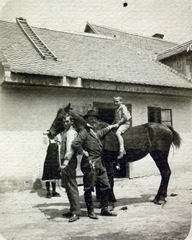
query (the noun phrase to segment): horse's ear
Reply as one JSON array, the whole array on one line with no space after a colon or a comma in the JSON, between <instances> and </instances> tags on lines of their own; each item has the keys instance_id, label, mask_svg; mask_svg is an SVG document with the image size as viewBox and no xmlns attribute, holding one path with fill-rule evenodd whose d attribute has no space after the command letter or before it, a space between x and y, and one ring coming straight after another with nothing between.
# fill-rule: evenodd
<instances>
[{"instance_id":1,"label":"horse's ear","mask_svg":"<svg viewBox=\"0 0 192 240\"><path fill-rule=\"evenodd\" d=\"M71 103L69 103L67 107L64 108L64 111L67 113L69 113L69 111L71 108Z\"/></svg>"}]
</instances>

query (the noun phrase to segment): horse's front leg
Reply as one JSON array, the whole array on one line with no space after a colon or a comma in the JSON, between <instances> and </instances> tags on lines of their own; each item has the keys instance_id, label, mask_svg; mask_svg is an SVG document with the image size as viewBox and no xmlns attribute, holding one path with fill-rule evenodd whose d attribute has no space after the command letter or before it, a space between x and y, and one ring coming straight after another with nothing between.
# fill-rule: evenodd
<instances>
[{"instance_id":1,"label":"horse's front leg","mask_svg":"<svg viewBox=\"0 0 192 240\"><path fill-rule=\"evenodd\" d=\"M166 203L167 191L170 178L171 174L171 171L168 162L168 151L154 151L151 153L150 154L154 160L160 172L161 176L161 181L157 194L154 199L153 201L156 205L157 204L161 205Z\"/></svg>"},{"instance_id":2,"label":"horse's front leg","mask_svg":"<svg viewBox=\"0 0 192 240\"><path fill-rule=\"evenodd\" d=\"M113 203L117 201L116 200L114 192L114 153L109 151L105 150L103 154L103 159L102 157L103 163L103 164L106 168L108 178L111 188L109 191L109 202Z\"/></svg>"}]
</instances>

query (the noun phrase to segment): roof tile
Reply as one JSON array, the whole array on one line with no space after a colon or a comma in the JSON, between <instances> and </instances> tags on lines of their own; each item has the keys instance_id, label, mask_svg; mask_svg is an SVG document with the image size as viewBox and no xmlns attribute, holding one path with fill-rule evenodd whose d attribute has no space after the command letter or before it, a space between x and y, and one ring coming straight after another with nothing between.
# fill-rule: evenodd
<instances>
[{"instance_id":1,"label":"roof tile","mask_svg":"<svg viewBox=\"0 0 192 240\"><path fill-rule=\"evenodd\" d=\"M80 34L56 31L40 28L33 27L34 30L42 40L55 54L58 58L58 62L51 59L43 60L16 23L0 21L0 46L6 59L10 65L11 71L30 74L37 74L55 76L64 76L79 77L85 79L91 79L107 81L142 84L160 86L166 86L186 88L192 88L192 84L184 78L179 76L172 72L167 68L152 60L146 52L142 50L138 52L139 46L135 48L126 42L124 42L108 37L97 36L92 34ZM156 42L157 47L158 49L158 42Z\"/></svg>"}]
</instances>

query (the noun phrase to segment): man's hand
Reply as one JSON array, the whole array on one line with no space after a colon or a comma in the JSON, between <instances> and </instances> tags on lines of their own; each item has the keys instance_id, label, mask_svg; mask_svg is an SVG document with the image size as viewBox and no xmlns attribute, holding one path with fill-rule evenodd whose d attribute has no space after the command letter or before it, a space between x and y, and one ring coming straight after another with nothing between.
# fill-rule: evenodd
<instances>
[{"instance_id":1,"label":"man's hand","mask_svg":"<svg viewBox=\"0 0 192 240\"><path fill-rule=\"evenodd\" d=\"M62 170L66 168L66 165L61 165L60 168L60 170Z\"/></svg>"},{"instance_id":2,"label":"man's hand","mask_svg":"<svg viewBox=\"0 0 192 240\"><path fill-rule=\"evenodd\" d=\"M120 126L117 124L111 124L113 125L109 125L108 127L110 130L114 128L118 128Z\"/></svg>"},{"instance_id":3,"label":"man's hand","mask_svg":"<svg viewBox=\"0 0 192 240\"><path fill-rule=\"evenodd\" d=\"M50 139L50 143L58 143L54 140L56 139Z\"/></svg>"},{"instance_id":4,"label":"man's hand","mask_svg":"<svg viewBox=\"0 0 192 240\"><path fill-rule=\"evenodd\" d=\"M47 130L43 132L43 135L47 135L50 134L49 130Z\"/></svg>"},{"instance_id":5,"label":"man's hand","mask_svg":"<svg viewBox=\"0 0 192 240\"><path fill-rule=\"evenodd\" d=\"M61 171L63 171L67 166L67 164L62 164L59 169Z\"/></svg>"},{"instance_id":6,"label":"man's hand","mask_svg":"<svg viewBox=\"0 0 192 240\"><path fill-rule=\"evenodd\" d=\"M92 160L89 160L89 163L92 170L96 169L95 168L95 164L96 163L92 162Z\"/></svg>"},{"instance_id":7,"label":"man's hand","mask_svg":"<svg viewBox=\"0 0 192 240\"><path fill-rule=\"evenodd\" d=\"M119 124L117 123L113 125L112 124L113 128L118 128L119 126Z\"/></svg>"},{"instance_id":8,"label":"man's hand","mask_svg":"<svg viewBox=\"0 0 192 240\"><path fill-rule=\"evenodd\" d=\"M83 150L83 155L87 157L89 156L89 153L87 151Z\"/></svg>"}]
</instances>

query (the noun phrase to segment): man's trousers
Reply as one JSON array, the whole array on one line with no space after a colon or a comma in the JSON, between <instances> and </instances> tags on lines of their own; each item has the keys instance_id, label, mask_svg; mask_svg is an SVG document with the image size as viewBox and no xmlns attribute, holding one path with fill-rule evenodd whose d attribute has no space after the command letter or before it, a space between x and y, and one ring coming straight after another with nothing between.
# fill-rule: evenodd
<instances>
[{"instance_id":1,"label":"man's trousers","mask_svg":"<svg viewBox=\"0 0 192 240\"><path fill-rule=\"evenodd\" d=\"M80 209L79 194L78 187L76 179L76 169L73 169L69 166L67 166L62 172L62 188L63 186L66 190L66 191L70 205L70 211L73 215L74 214L80 215L81 213Z\"/></svg>"},{"instance_id":2,"label":"man's trousers","mask_svg":"<svg viewBox=\"0 0 192 240\"><path fill-rule=\"evenodd\" d=\"M93 210L92 191L94 191L94 187L96 183L100 186L99 187L101 194L101 202L102 208L107 208L108 204L109 191L110 187L110 186L106 170L101 163L95 169L87 168L83 168L82 166L82 171L84 175L83 177L84 189L84 196L88 212L91 213Z\"/></svg>"}]
</instances>

